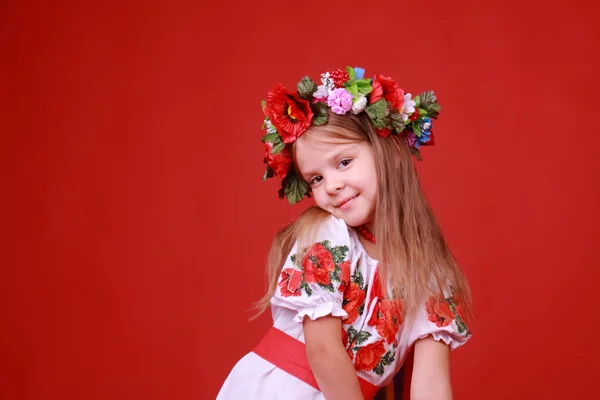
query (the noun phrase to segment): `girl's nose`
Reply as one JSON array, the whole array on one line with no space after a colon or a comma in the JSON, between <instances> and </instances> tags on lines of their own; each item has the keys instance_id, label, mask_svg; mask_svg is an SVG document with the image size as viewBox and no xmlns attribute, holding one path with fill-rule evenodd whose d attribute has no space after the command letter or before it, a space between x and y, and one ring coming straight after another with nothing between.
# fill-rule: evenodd
<instances>
[{"instance_id":1,"label":"girl's nose","mask_svg":"<svg viewBox=\"0 0 600 400\"><path fill-rule=\"evenodd\" d=\"M343 181L340 179L329 179L326 183L326 191L330 194L334 194L338 191L342 189L344 186Z\"/></svg>"}]
</instances>

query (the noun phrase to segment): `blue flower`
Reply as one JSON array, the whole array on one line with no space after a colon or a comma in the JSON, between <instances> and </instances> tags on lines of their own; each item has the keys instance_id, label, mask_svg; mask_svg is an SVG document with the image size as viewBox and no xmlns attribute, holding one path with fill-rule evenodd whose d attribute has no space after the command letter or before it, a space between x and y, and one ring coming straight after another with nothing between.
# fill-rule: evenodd
<instances>
[{"instance_id":1,"label":"blue flower","mask_svg":"<svg viewBox=\"0 0 600 400\"><path fill-rule=\"evenodd\" d=\"M357 79L362 79L364 76L365 70L363 68L355 67L354 67L356 78Z\"/></svg>"},{"instance_id":2,"label":"blue flower","mask_svg":"<svg viewBox=\"0 0 600 400\"><path fill-rule=\"evenodd\" d=\"M415 145L416 148L419 148L422 143L426 143L430 141L432 139L430 138L431 132L431 126L432 128L431 118L427 117L424 117L419 120L421 131L421 136L417 138Z\"/></svg>"}]
</instances>

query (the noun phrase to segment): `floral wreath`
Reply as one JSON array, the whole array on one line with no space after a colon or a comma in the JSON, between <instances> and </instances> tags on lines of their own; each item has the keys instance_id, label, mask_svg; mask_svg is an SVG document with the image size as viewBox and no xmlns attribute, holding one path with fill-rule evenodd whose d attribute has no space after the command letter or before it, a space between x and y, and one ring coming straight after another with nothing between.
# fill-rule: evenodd
<instances>
[{"instance_id":1,"label":"floral wreath","mask_svg":"<svg viewBox=\"0 0 600 400\"><path fill-rule=\"evenodd\" d=\"M267 133L261 140L265 147L265 157L264 161L267 165L263 181L276 175L282 179L278 197L287 199L293 205L305 196L310 197L310 186L292 169L291 146L311 125L325 125L328 119L327 108L338 115L366 113L379 136L386 137L392 134L403 136L413 155L421 162L419 149L421 145L433 145L432 119L437 119L440 109L434 91L426 91L413 98L411 94L403 91L396 80L378 74L369 79L364 78L364 68L347 66L345 70L340 68L321 74L321 85L317 86L311 78L306 76L298 83L297 93L293 93L280 84L275 85L268 93L267 100L261 103L266 117L263 126Z\"/></svg>"}]
</instances>

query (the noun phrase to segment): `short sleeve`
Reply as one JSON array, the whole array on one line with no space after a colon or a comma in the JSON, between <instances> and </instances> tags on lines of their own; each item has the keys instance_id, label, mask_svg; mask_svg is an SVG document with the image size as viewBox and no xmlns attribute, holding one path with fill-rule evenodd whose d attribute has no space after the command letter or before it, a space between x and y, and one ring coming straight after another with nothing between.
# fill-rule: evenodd
<instances>
[{"instance_id":1,"label":"short sleeve","mask_svg":"<svg viewBox=\"0 0 600 400\"><path fill-rule=\"evenodd\" d=\"M465 344L471 338L471 333L466 323L460 306L452 296L431 296L420 308L415 316L410 335L409 342L409 347L418 340L431 336L438 341L442 341L453 350Z\"/></svg>"},{"instance_id":2,"label":"short sleeve","mask_svg":"<svg viewBox=\"0 0 600 400\"><path fill-rule=\"evenodd\" d=\"M315 241L306 248L304 252L299 251L297 242L295 243L282 268L274 295L271 300L271 305L286 308L296 312L294 322L302 322L306 315L312 320L329 315L345 318L349 315L342 309L343 293L351 277L350 254L350 240L348 228L343 220L330 216L322 223Z\"/></svg>"}]
</instances>

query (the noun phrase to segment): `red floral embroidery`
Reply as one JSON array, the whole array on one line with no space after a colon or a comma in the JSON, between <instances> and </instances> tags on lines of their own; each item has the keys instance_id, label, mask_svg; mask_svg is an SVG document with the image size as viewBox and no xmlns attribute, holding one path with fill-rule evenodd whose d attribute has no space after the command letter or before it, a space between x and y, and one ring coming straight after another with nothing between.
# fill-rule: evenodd
<instances>
[{"instance_id":1,"label":"red floral embroidery","mask_svg":"<svg viewBox=\"0 0 600 400\"><path fill-rule=\"evenodd\" d=\"M354 354L353 356L352 347L353 347L355 343L355 339L348 347L348 340L349 339L347 331L342 327L342 345L343 343L344 347L347 347L347 353L352 361Z\"/></svg>"},{"instance_id":2,"label":"red floral embroidery","mask_svg":"<svg viewBox=\"0 0 600 400\"><path fill-rule=\"evenodd\" d=\"M351 324L358 318L359 314L359 307L364 303L366 295L365 293L358 284L354 282L350 282L344 293L344 302L343 309L347 312L348 316L343 322L346 324Z\"/></svg>"},{"instance_id":3,"label":"red floral embroidery","mask_svg":"<svg viewBox=\"0 0 600 400\"><path fill-rule=\"evenodd\" d=\"M345 261L339 265L341 272L340 279L341 283L338 289L340 292L344 292L350 280L350 263L349 261Z\"/></svg>"},{"instance_id":4,"label":"red floral embroidery","mask_svg":"<svg viewBox=\"0 0 600 400\"><path fill-rule=\"evenodd\" d=\"M401 301L383 300L380 304L380 312L382 316L381 318L377 320L376 329L385 341L389 344L397 342L396 336L403 321L403 309Z\"/></svg>"},{"instance_id":5,"label":"red floral embroidery","mask_svg":"<svg viewBox=\"0 0 600 400\"><path fill-rule=\"evenodd\" d=\"M396 336L403 321L404 310L403 303L399 300L395 300L384 299L378 269L374 277L372 292L372 299L377 298L377 303L374 308L371 317L367 323L371 326L375 326L377 331L388 344L397 343Z\"/></svg>"},{"instance_id":6,"label":"red floral embroidery","mask_svg":"<svg viewBox=\"0 0 600 400\"><path fill-rule=\"evenodd\" d=\"M280 280L278 284L280 288L281 295L284 297L297 296L301 295L300 285L302 282L302 272L298 270L291 268L285 268L281 273Z\"/></svg>"},{"instance_id":7,"label":"red floral embroidery","mask_svg":"<svg viewBox=\"0 0 600 400\"><path fill-rule=\"evenodd\" d=\"M335 270L335 264L331 254L321 243L316 243L310 247L310 248L302 260L302 264L305 274L304 278L307 283L318 283L324 285L328 285L331 283L330 272Z\"/></svg>"},{"instance_id":8,"label":"red floral embroidery","mask_svg":"<svg viewBox=\"0 0 600 400\"><path fill-rule=\"evenodd\" d=\"M386 351L382 340L369 344L362 347L356 352L355 365L355 370L372 370L378 365Z\"/></svg>"},{"instance_id":9,"label":"red floral embroidery","mask_svg":"<svg viewBox=\"0 0 600 400\"><path fill-rule=\"evenodd\" d=\"M426 304L426 308L428 316L428 320L434 323L439 327L444 327L449 325L454 319L454 314L451 309L448 303L444 297L439 297L433 296L428 299Z\"/></svg>"}]
</instances>

